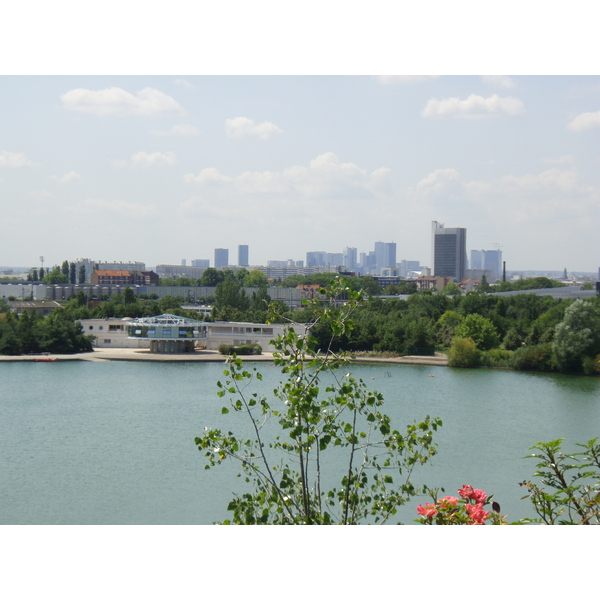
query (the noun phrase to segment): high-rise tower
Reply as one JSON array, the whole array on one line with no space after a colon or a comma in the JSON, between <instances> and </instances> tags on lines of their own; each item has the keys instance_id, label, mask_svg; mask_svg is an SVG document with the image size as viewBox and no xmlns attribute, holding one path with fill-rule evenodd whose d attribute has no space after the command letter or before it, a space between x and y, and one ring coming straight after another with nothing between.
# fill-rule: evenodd
<instances>
[{"instance_id":1,"label":"high-rise tower","mask_svg":"<svg viewBox=\"0 0 600 600\"><path fill-rule=\"evenodd\" d=\"M238 266L249 266L249 249L248 245L238 245Z\"/></svg>"},{"instance_id":2,"label":"high-rise tower","mask_svg":"<svg viewBox=\"0 0 600 600\"><path fill-rule=\"evenodd\" d=\"M391 243L377 242L376 241L374 250L375 254L376 268L377 272L381 274L381 270L386 267L396 267L396 244L392 242Z\"/></svg>"},{"instance_id":3,"label":"high-rise tower","mask_svg":"<svg viewBox=\"0 0 600 600\"><path fill-rule=\"evenodd\" d=\"M228 249L217 248L214 252L214 268L219 269L219 268L228 266L229 262L228 253Z\"/></svg>"},{"instance_id":4,"label":"high-rise tower","mask_svg":"<svg viewBox=\"0 0 600 600\"><path fill-rule=\"evenodd\" d=\"M456 282L460 282L464 278L467 258L466 251L466 228L445 228L443 224L433 220L432 225L432 240L433 276L452 276Z\"/></svg>"}]
</instances>

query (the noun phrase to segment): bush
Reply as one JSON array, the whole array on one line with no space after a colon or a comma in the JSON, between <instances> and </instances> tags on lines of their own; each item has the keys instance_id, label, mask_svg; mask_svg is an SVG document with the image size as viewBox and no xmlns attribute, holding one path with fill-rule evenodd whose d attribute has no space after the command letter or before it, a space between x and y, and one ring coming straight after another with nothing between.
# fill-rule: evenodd
<instances>
[{"instance_id":1,"label":"bush","mask_svg":"<svg viewBox=\"0 0 600 600\"><path fill-rule=\"evenodd\" d=\"M551 343L519 348L514 351L511 358L510 365L514 370L537 371L542 371L547 372L556 371L556 363L553 356Z\"/></svg>"},{"instance_id":2,"label":"bush","mask_svg":"<svg viewBox=\"0 0 600 600\"><path fill-rule=\"evenodd\" d=\"M582 362L583 370L586 375L596 375L600 374L600 355L595 357L589 356L584 357Z\"/></svg>"},{"instance_id":3,"label":"bush","mask_svg":"<svg viewBox=\"0 0 600 600\"><path fill-rule=\"evenodd\" d=\"M468 368L479 366L479 356L480 354L473 339L469 338L455 338L449 350L448 361L449 366L453 367Z\"/></svg>"},{"instance_id":4,"label":"bush","mask_svg":"<svg viewBox=\"0 0 600 600\"><path fill-rule=\"evenodd\" d=\"M221 344L218 348L219 353L226 355L258 355L262 354L262 348L259 344L247 345L241 345L237 346L225 344Z\"/></svg>"},{"instance_id":5,"label":"bush","mask_svg":"<svg viewBox=\"0 0 600 600\"><path fill-rule=\"evenodd\" d=\"M510 368L511 364L511 360L513 352L508 350L497 349L493 349L486 352L482 352L480 355L480 362L482 366L501 368Z\"/></svg>"}]
</instances>

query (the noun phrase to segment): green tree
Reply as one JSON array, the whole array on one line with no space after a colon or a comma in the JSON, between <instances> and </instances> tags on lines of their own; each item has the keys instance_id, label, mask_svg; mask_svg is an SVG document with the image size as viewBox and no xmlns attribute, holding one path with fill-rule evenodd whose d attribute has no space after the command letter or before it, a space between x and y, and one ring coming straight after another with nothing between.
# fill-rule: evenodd
<instances>
[{"instance_id":1,"label":"green tree","mask_svg":"<svg viewBox=\"0 0 600 600\"><path fill-rule=\"evenodd\" d=\"M453 296L461 296L463 292L462 291L460 287L455 283L451 282L446 285L442 291L443 294Z\"/></svg>"},{"instance_id":2,"label":"green tree","mask_svg":"<svg viewBox=\"0 0 600 600\"><path fill-rule=\"evenodd\" d=\"M69 278L70 270L69 263L66 259L62 264L61 268L61 272L67 279L67 283Z\"/></svg>"},{"instance_id":3,"label":"green tree","mask_svg":"<svg viewBox=\"0 0 600 600\"><path fill-rule=\"evenodd\" d=\"M203 273L199 281L200 286L215 287L219 283L225 279L224 273L214 268L208 267Z\"/></svg>"},{"instance_id":4,"label":"green tree","mask_svg":"<svg viewBox=\"0 0 600 600\"><path fill-rule=\"evenodd\" d=\"M268 285L268 279L265 273L257 269L255 269L246 273L243 283L244 287L259 287Z\"/></svg>"},{"instance_id":5,"label":"green tree","mask_svg":"<svg viewBox=\"0 0 600 600\"><path fill-rule=\"evenodd\" d=\"M231 357L224 372L227 381L218 383L220 397L228 396L232 401L221 410L224 415L231 410L246 414L253 432L252 438L241 438L227 429L208 429L194 441L207 460L206 468L212 468L228 460L237 461L251 490L235 495L228 508L233 517L224 523L249 524L355 524L368 521L386 523L396 514L398 507L423 490L411 481L415 466L426 463L436 451L432 433L442 424L440 420L427 417L421 422L410 425L402 432L393 428L390 419L383 411L383 397L346 372L347 355L335 355L329 348L323 355L317 352L316 341L307 329L305 335L298 335L290 328L276 340L275 362L281 369L284 380L273 392L273 398L249 392L247 386L254 379L261 379L260 372L246 370L238 357ZM344 335L352 326L350 319L359 302L359 294L351 291L342 280L331 287L327 293L334 298L344 292L349 299L341 310L328 306L313 305L320 321L327 322L334 336Z\"/></svg>"},{"instance_id":6,"label":"green tree","mask_svg":"<svg viewBox=\"0 0 600 600\"><path fill-rule=\"evenodd\" d=\"M48 285L68 283L68 276L63 273L58 267L54 267L52 271L45 275L43 279L43 283Z\"/></svg>"},{"instance_id":7,"label":"green tree","mask_svg":"<svg viewBox=\"0 0 600 600\"><path fill-rule=\"evenodd\" d=\"M77 282L80 284L84 284L86 281L86 272L85 265L81 264L78 270L78 278Z\"/></svg>"},{"instance_id":8,"label":"green tree","mask_svg":"<svg viewBox=\"0 0 600 600\"><path fill-rule=\"evenodd\" d=\"M559 370L563 372L581 372L583 360L586 356L594 356L600 353L600 322L592 303L579 298L565 310L564 318L556 327L553 345L553 350Z\"/></svg>"},{"instance_id":9,"label":"green tree","mask_svg":"<svg viewBox=\"0 0 600 600\"><path fill-rule=\"evenodd\" d=\"M69 283L73 284L77 283L76 264L74 263L70 263L69 272Z\"/></svg>"},{"instance_id":10,"label":"green tree","mask_svg":"<svg viewBox=\"0 0 600 600\"><path fill-rule=\"evenodd\" d=\"M500 343L500 339L496 329L489 319L485 318L478 314L474 313L467 315L456 329L455 336L459 338L471 338L475 343L479 350L488 350L497 347Z\"/></svg>"},{"instance_id":11,"label":"green tree","mask_svg":"<svg viewBox=\"0 0 600 600\"><path fill-rule=\"evenodd\" d=\"M137 300L136 296L133 290L129 287L125 287L123 291L123 304L126 305L134 304L138 301Z\"/></svg>"},{"instance_id":12,"label":"green tree","mask_svg":"<svg viewBox=\"0 0 600 600\"><path fill-rule=\"evenodd\" d=\"M491 288L486 276L485 273L482 276L478 290L485 293L489 292Z\"/></svg>"},{"instance_id":13,"label":"green tree","mask_svg":"<svg viewBox=\"0 0 600 600\"><path fill-rule=\"evenodd\" d=\"M448 354L448 363L450 367L471 368L477 366L479 363L479 352L474 341L469 337L464 338L456 337L453 341Z\"/></svg>"},{"instance_id":14,"label":"green tree","mask_svg":"<svg viewBox=\"0 0 600 600\"><path fill-rule=\"evenodd\" d=\"M215 292L215 300L213 308L213 315L216 320L243 320L245 312L250 308L250 302L240 284L234 279L227 279L217 284Z\"/></svg>"}]
</instances>

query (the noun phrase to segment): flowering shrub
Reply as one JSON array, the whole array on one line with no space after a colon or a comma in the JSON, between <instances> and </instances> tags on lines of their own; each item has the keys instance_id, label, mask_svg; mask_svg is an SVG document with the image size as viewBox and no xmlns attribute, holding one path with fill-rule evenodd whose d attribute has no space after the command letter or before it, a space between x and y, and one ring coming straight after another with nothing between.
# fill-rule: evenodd
<instances>
[{"instance_id":1,"label":"flowering shrub","mask_svg":"<svg viewBox=\"0 0 600 600\"><path fill-rule=\"evenodd\" d=\"M434 504L427 503L416 508L421 517L415 521L423 524L454 525L483 525L487 521L493 524L505 524L505 517L500 515L500 507L496 502L492 502L492 511L487 511L483 508L491 502L492 496L488 497L485 491L476 489L469 485L464 485L458 492L461 497L446 496L438 500L434 499Z\"/></svg>"}]
</instances>

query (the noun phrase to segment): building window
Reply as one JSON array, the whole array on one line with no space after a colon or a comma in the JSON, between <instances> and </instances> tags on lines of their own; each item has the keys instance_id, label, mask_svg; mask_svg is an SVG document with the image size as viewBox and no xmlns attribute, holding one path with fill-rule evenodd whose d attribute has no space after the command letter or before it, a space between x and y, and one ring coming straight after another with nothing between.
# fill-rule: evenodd
<instances>
[{"instance_id":1,"label":"building window","mask_svg":"<svg viewBox=\"0 0 600 600\"><path fill-rule=\"evenodd\" d=\"M105 344L109 344L111 343L111 339L105 339L103 340Z\"/></svg>"}]
</instances>

